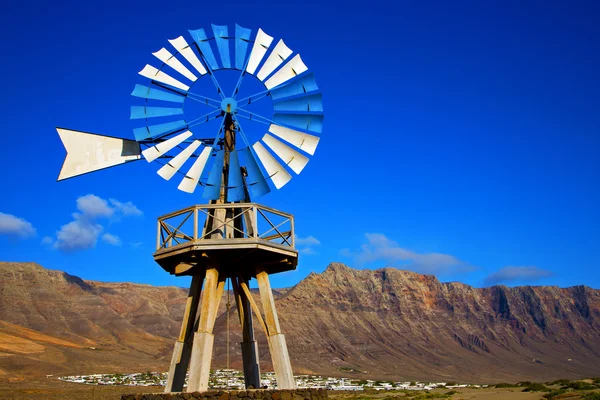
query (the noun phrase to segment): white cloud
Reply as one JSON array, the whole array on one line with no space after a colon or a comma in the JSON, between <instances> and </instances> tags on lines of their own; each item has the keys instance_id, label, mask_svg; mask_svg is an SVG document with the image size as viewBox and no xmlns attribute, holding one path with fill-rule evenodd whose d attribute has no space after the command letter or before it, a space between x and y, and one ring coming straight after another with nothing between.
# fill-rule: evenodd
<instances>
[{"instance_id":1,"label":"white cloud","mask_svg":"<svg viewBox=\"0 0 600 400\"><path fill-rule=\"evenodd\" d=\"M511 283L515 282L528 283L533 283L547 277L555 275L550 271L533 266L508 266L488 275L485 279L485 285L492 285L502 283Z\"/></svg>"},{"instance_id":2,"label":"white cloud","mask_svg":"<svg viewBox=\"0 0 600 400\"><path fill-rule=\"evenodd\" d=\"M321 244L321 243L318 239L313 236L310 235L304 238L296 236L295 240L295 244L297 245L304 246L317 246Z\"/></svg>"},{"instance_id":3,"label":"white cloud","mask_svg":"<svg viewBox=\"0 0 600 400\"><path fill-rule=\"evenodd\" d=\"M106 200L93 194L78 197L76 201L78 211L72 214L73 220L62 226L56 233L56 239L49 237L43 239L43 244L52 244L54 248L62 251L69 252L83 250L95 247L99 238L110 245L119 246L123 243L120 238L112 234L106 233L103 236L104 227L98 220L109 219L113 222L119 220L121 216L125 217L132 216L139 216L143 214L132 202L121 202L115 199Z\"/></svg>"},{"instance_id":4,"label":"white cloud","mask_svg":"<svg viewBox=\"0 0 600 400\"><path fill-rule=\"evenodd\" d=\"M144 213L136 207L133 203L129 201L124 203L112 198L109 201L116 211L124 216L140 216Z\"/></svg>"},{"instance_id":5,"label":"white cloud","mask_svg":"<svg viewBox=\"0 0 600 400\"><path fill-rule=\"evenodd\" d=\"M77 208L86 218L93 219L103 217L109 217L113 215L115 211L114 209L110 207L107 201L97 196L92 194L87 194L89 195L82 196L77 199Z\"/></svg>"},{"instance_id":6,"label":"white cloud","mask_svg":"<svg viewBox=\"0 0 600 400\"><path fill-rule=\"evenodd\" d=\"M302 247L304 248L299 248L298 251L304 255L317 255L318 253L317 251L310 247Z\"/></svg>"},{"instance_id":7,"label":"white cloud","mask_svg":"<svg viewBox=\"0 0 600 400\"><path fill-rule=\"evenodd\" d=\"M99 224L93 223L78 216L75 220L63 225L57 233L56 241L54 243L54 248L67 252L71 252L95 247L99 236L103 230L103 227Z\"/></svg>"},{"instance_id":8,"label":"white cloud","mask_svg":"<svg viewBox=\"0 0 600 400\"><path fill-rule=\"evenodd\" d=\"M0 212L0 235L6 235L15 238L21 239L25 239L36 236L36 230L31 223L22 218L17 217L11 214L7 214Z\"/></svg>"},{"instance_id":9,"label":"white cloud","mask_svg":"<svg viewBox=\"0 0 600 400\"><path fill-rule=\"evenodd\" d=\"M141 248L143 246L143 242L139 241L137 242L131 242L129 243L132 248Z\"/></svg>"},{"instance_id":10,"label":"white cloud","mask_svg":"<svg viewBox=\"0 0 600 400\"><path fill-rule=\"evenodd\" d=\"M467 263L451 255L440 253L419 253L403 248L396 242L379 233L366 233L365 236L367 243L362 244L358 252L352 252L348 249L342 249L341 254L352 257L359 264L366 264L378 261L384 261L393 265L400 266L412 269L422 273L435 274L455 272L466 272L475 269Z\"/></svg>"},{"instance_id":11,"label":"white cloud","mask_svg":"<svg viewBox=\"0 0 600 400\"><path fill-rule=\"evenodd\" d=\"M106 233L102 235L102 240L106 243L115 246L121 246L122 243L120 238L118 236L107 233Z\"/></svg>"},{"instance_id":12,"label":"white cloud","mask_svg":"<svg viewBox=\"0 0 600 400\"><path fill-rule=\"evenodd\" d=\"M316 255L319 253L313 248L316 246L320 246L321 242L313 236L310 235L306 237L301 237L295 236L295 244L298 248L298 251L304 255Z\"/></svg>"}]
</instances>

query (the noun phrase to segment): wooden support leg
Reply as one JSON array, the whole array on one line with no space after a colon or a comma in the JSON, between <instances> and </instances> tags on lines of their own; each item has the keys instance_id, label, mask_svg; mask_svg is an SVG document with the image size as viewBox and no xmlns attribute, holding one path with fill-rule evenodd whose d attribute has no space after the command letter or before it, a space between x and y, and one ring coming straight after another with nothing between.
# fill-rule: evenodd
<instances>
[{"instance_id":1,"label":"wooden support leg","mask_svg":"<svg viewBox=\"0 0 600 400\"><path fill-rule=\"evenodd\" d=\"M281 332L269 279L267 273L263 271L259 271L256 276L258 283L262 304L264 309L266 324L268 332L268 340L273 366L275 372L277 383L279 389L293 389L296 387L284 335Z\"/></svg>"},{"instance_id":2,"label":"wooden support leg","mask_svg":"<svg viewBox=\"0 0 600 400\"><path fill-rule=\"evenodd\" d=\"M185 308L180 334L175 344L166 384L165 388L165 392L182 392L192 349L192 343L194 328L194 323L197 312L203 278L202 276L193 276Z\"/></svg>"},{"instance_id":3,"label":"wooden support leg","mask_svg":"<svg viewBox=\"0 0 600 400\"><path fill-rule=\"evenodd\" d=\"M242 327L243 341L241 345L245 383L246 388L260 388L260 370L258 354L258 347L254 335L251 306L243 291L240 288L236 278L232 279L234 291L240 322Z\"/></svg>"},{"instance_id":4,"label":"wooden support leg","mask_svg":"<svg viewBox=\"0 0 600 400\"><path fill-rule=\"evenodd\" d=\"M197 330L194 334L188 383L187 392L201 391L206 391L208 388L208 384L214 339L213 330L216 317L224 286L224 279L219 279L218 272L214 267L206 270L206 279L202 293L200 308L200 313Z\"/></svg>"}]
</instances>

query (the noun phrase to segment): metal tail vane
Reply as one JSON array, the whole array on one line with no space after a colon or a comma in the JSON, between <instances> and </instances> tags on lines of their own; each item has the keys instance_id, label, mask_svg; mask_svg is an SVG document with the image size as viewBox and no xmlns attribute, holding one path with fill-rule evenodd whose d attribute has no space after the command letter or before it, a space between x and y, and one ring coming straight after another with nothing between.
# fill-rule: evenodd
<instances>
[{"instance_id":1,"label":"metal tail vane","mask_svg":"<svg viewBox=\"0 0 600 400\"><path fill-rule=\"evenodd\" d=\"M201 185L203 197L208 200L217 200L221 192L224 151L223 144L226 120L233 123L242 140L237 142L235 150L229 152L229 173L226 192L228 202L243 201L246 192L256 197L268 193L272 187L279 189L291 179L292 173L299 174L315 152L323 124L323 100L313 74L309 72L300 55L295 53L281 40L274 43L274 38L260 30L253 36L251 30L237 25L232 30L227 26L212 25L212 35L203 29L190 30L191 41L181 36L169 41L172 50L163 47L153 54L159 62L159 67L146 65L138 74L150 80L145 85L136 84L131 95L140 103L131 106L130 119L144 121L144 125L133 130L135 141L61 128L56 128L67 152L58 181L144 158L149 162L155 161L163 164L157 173L167 181L177 174L181 176L178 189L191 194ZM218 80L219 70L237 70L241 73L231 96L224 93ZM264 90L250 96L239 98L242 80L249 75L256 77L264 85ZM216 99L190 90L200 78L211 79L216 90ZM241 123L241 118L246 123L266 125L264 136L249 142ZM259 115L248 106L264 98L271 98L272 115ZM202 115L187 115L194 107L185 108L186 104L195 102L207 110ZM217 132L206 132L206 122L223 119ZM194 160L184 173L183 167L190 160Z\"/></svg>"}]
</instances>

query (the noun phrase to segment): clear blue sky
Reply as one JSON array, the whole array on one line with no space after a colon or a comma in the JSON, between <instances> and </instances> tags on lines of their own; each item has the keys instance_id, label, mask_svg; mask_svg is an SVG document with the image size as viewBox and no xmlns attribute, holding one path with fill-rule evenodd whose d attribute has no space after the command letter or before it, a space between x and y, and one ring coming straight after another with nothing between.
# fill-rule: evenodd
<instances>
[{"instance_id":1,"label":"clear blue sky","mask_svg":"<svg viewBox=\"0 0 600 400\"><path fill-rule=\"evenodd\" d=\"M358 268L379 268L387 265L435 274L443 281L455 280L478 286L496 283L600 286L600 105L599 6L597 2L448 1L374 1L355 3L346 1L284 2L62 2L44 3L8 2L0 7L3 138L2 194L0 198L0 261L33 261L89 279L186 286L187 279L170 277L152 259L157 216L202 201L201 196L182 193L156 175L156 167L143 161L63 182L55 182L65 154L55 126L133 138L129 109L133 84L144 82L136 74L168 40L209 24L237 24L284 39L316 75L325 100L325 126L318 152L302 173L281 190L256 200L294 214L298 236L302 239L299 270L272 278L275 286L291 286L312 271L321 272L330 261L341 261ZM56 249L57 231L77 218L77 199L90 194L109 200L105 217L97 214L91 227L98 243L69 251Z\"/></svg>"}]
</instances>

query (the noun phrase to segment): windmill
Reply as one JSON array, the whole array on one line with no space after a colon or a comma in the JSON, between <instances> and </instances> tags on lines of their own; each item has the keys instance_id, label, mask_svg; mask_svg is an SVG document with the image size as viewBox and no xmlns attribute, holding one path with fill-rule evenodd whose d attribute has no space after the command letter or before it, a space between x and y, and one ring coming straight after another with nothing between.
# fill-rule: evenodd
<instances>
[{"instance_id":1,"label":"windmill","mask_svg":"<svg viewBox=\"0 0 600 400\"><path fill-rule=\"evenodd\" d=\"M157 174L168 181L177 176L179 190L190 193L200 193L207 204L196 205L159 217L155 261L170 274L192 277L179 337L175 344L165 392L182 391L189 366L188 392L207 390L214 338L213 330L226 279L231 281L243 335L241 346L246 387L260 388L258 349L254 333L254 318L266 335L279 389L293 389L295 385L284 335L281 330L268 275L296 269L298 253L294 246L294 219L292 215L252 202L250 197L257 197L284 186L296 174L300 173L316 150L323 123L322 97L314 78L300 57L281 40L276 41L260 29L255 33L236 24L234 29L213 24L210 29L189 30L189 39L181 36L169 41L170 45L152 53L159 63L147 64L138 74L150 81L135 85L132 95L137 100L131 108L131 119L141 124L133 130L135 141L62 128L56 128L68 153L58 179L62 180L110 167L144 159L148 162L161 164ZM238 70L233 90L227 93L223 90L219 75ZM242 83L249 79L259 83L260 91L242 97ZM250 279L257 279L262 308L254 301L249 288ZM251 108L270 98L270 114ZM263 135L254 138L243 129L248 124ZM208 82L213 94L200 90L202 82Z\"/></svg>"}]
</instances>

